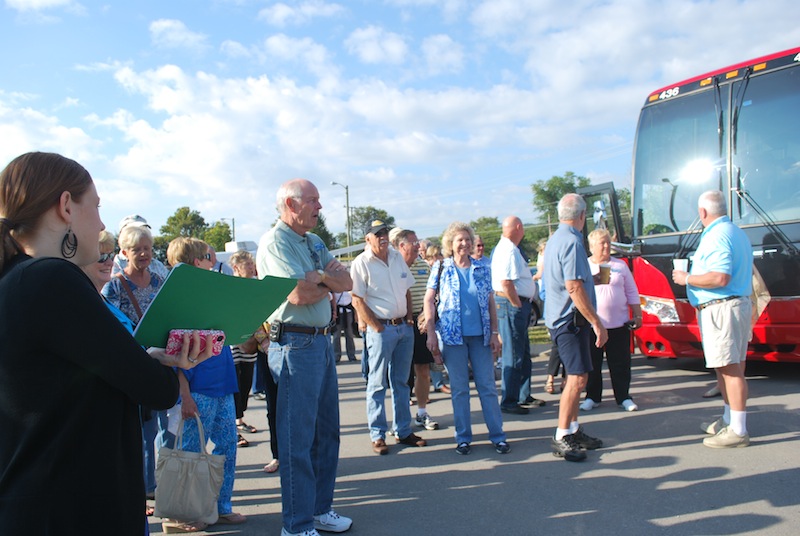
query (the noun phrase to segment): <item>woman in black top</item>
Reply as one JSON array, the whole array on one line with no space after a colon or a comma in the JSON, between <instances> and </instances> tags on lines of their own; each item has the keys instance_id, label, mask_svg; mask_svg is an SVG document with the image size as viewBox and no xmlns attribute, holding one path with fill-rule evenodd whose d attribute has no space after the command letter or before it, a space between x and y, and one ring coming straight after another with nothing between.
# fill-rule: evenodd
<instances>
[{"instance_id":1,"label":"woman in black top","mask_svg":"<svg viewBox=\"0 0 800 536\"><path fill-rule=\"evenodd\" d=\"M185 352L174 358L155 348L145 352L109 310L80 266L98 262L98 234L104 227L98 212L99 198L89 173L77 163L54 153L28 153L13 160L0 174L0 431L0 526L3 534L26 534L109 533L141 536L145 530L141 507L144 490L138 404L164 409L173 406L179 393L176 374L164 364L188 368L190 356L199 362L209 356ZM75 500L91 511L91 525L76 528Z\"/></svg>"}]
</instances>

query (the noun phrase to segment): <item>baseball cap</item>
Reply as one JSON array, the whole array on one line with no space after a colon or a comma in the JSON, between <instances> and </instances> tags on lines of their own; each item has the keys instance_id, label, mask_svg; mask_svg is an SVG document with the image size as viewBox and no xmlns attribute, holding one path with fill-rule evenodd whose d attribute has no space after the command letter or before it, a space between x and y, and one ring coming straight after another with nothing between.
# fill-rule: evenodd
<instances>
[{"instance_id":1,"label":"baseball cap","mask_svg":"<svg viewBox=\"0 0 800 536\"><path fill-rule=\"evenodd\" d=\"M149 228L151 227L147 222L142 216L136 214L127 216L120 221L119 226L119 231L121 231L124 227L129 226L143 226Z\"/></svg>"},{"instance_id":2,"label":"baseball cap","mask_svg":"<svg viewBox=\"0 0 800 536\"><path fill-rule=\"evenodd\" d=\"M383 230L389 230L388 224L387 226L384 221L380 220L373 220L367 227L365 231L365 235L370 234L376 234Z\"/></svg>"}]
</instances>

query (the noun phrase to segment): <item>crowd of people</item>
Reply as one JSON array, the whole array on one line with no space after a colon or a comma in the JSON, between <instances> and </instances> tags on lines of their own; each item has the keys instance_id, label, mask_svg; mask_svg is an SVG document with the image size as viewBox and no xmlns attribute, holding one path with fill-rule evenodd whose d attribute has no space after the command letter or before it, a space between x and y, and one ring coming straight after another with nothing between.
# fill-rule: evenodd
<instances>
[{"instance_id":1,"label":"crowd of people","mask_svg":"<svg viewBox=\"0 0 800 536\"><path fill-rule=\"evenodd\" d=\"M610 233L599 228L588 236L590 253L583 248L586 204L578 194L566 194L558 204L559 228L541 248L535 276L519 246L524 234L521 220L512 214L502 222L502 237L490 257L484 255L484 242L467 223L454 222L444 231L440 247L420 240L414 231L373 220L365 230L366 248L347 268L312 231L322 208L317 187L305 178L288 181L277 190L278 221L261 238L256 256L241 250L223 268L210 245L196 238L180 237L169 243L166 266L154 259L152 234L146 219L134 214L120 222L117 239L105 229L98 212L99 197L89 173L78 163L53 153L28 153L13 160L0 175L0 337L5 352L0 360L1 441L0 524L12 533L28 533L27 518L36 514L44 535L70 520L69 501L58 501L43 513L37 503L68 493L90 499L99 525L119 527L118 534L147 535L158 449L175 445L175 418L183 421L182 449L201 451L197 415L216 453L225 455L224 476L217 503L218 524L246 523L246 517L232 510L237 449L250 444L243 435L259 431L244 421L251 385L266 398L272 459L263 471L280 474L283 536L349 531L353 521L333 509L340 440L337 364L343 356L355 362L355 330L363 335L366 425L373 453L388 455L387 435L400 447L425 448L427 441L415 432L440 428L427 409L431 389L451 395L456 453L463 456L472 452L470 379L474 382L491 446L501 456L512 451L503 429L503 413L522 416L546 403L532 396L528 327L535 293L544 294L544 319L554 345L544 390L552 394L559 369L565 372L551 452L568 461L581 461L604 444L579 425L579 412L592 410L602 402L604 356L607 362L616 404L628 412L639 409L631 395L631 330L641 326L642 312L635 283L625 262L610 257ZM697 307L707 364L716 371L725 406L722 417L703 426L709 448L747 447L745 359L750 318L747 238L728 220L721 192L707 192L700 197L698 210L705 229L691 271L673 271L674 283L687 286L690 302ZM202 351L198 332L185 335L182 351L175 357L158 348L143 349L131 335L166 279L170 267L180 263L221 273L220 277L284 277L297 281L286 299L246 341L212 355L210 338ZM165 533L204 531L209 525L195 519L163 519ZM105 456L97 457L84 443L100 421L105 427ZM37 318L60 318L48 326L48 338L39 336ZM500 395L495 381L495 359L502 366ZM386 391L392 396L391 425L387 419ZM49 396L30 397L31 389Z\"/></svg>"}]
</instances>

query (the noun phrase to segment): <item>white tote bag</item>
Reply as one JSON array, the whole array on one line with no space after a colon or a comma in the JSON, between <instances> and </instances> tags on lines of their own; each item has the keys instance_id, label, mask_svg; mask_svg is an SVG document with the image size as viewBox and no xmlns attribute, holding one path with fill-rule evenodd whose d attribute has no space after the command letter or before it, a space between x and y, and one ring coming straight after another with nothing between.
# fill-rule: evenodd
<instances>
[{"instance_id":1,"label":"white tote bag","mask_svg":"<svg viewBox=\"0 0 800 536\"><path fill-rule=\"evenodd\" d=\"M190 522L201 521L210 525L216 523L218 519L217 502L223 479L225 456L208 454L203 426L199 417L195 416L198 427L201 451L197 453L182 450L184 423L183 419L179 424L174 450L163 446L160 450L156 468L155 516Z\"/></svg>"}]
</instances>

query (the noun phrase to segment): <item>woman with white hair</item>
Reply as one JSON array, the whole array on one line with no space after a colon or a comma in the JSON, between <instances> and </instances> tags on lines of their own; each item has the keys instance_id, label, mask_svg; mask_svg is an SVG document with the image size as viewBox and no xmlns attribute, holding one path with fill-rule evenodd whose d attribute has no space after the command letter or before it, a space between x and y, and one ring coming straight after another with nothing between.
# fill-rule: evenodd
<instances>
[{"instance_id":1,"label":"woman with white hair","mask_svg":"<svg viewBox=\"0 0 800 536\"><path fill-rule=\"evenodd\" d=\"M149 226L130 223L123 227L118 238L121 253L128 261L124 269L112 277L101 291L106 300L124 313L135 327L150 305L165 279L149 269L153 258L153 239ZM156 486L155 471L156 454L161 447L173 448L175 436L168 429L168 420L167 411L152 411L148 408L142 408L142 425L145 454L145 481L147 498L153 498Z\"/></svg>"},{"instance_id":2,"label":"woman with white hair","mask_svg":"<svg viewBox=\"0 0 800 536\"><path fill-rule=\"evenodd\" d=\"M610 233L605 229L596 229L588 235L589 246L592 254L589 258L589 265L595 277L595 290L597 301L597 314L608 331L608 341L601 349L595 346L595 336L593 332L590 346L593 369L588 376L585 400L581 403L580 408L587 411L599 406L602 399L602 368L604 353L607 361L616 403L626 411L636 411L638 407L631 398L629 393L631 378L630 325L632 329L636 329L642 325L642 314L638 290L626 262L610 257ZM599 277L601 265L609 269L609 278L607 282ZM631 321L631 310L634 316Z\"/></svg>"}]
</instances>

